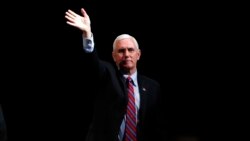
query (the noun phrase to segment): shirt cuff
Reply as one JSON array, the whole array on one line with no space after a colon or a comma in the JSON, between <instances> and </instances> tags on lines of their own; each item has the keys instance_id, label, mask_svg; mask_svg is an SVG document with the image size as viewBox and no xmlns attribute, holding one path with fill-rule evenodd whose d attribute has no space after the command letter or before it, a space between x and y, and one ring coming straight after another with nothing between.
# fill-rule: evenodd
<instances>
[{"instance_id":1,"label":"shirt cuff","mask_svg":"<svg viewBox=\"0 0 250 141\"><path fill-rule=\"evenodd\" d=\"M93 34L90 39L86 38L83 38L83 49L86 53L90 53L93 52L94 48L94 45Z\"/></svg>"}]
</instances>

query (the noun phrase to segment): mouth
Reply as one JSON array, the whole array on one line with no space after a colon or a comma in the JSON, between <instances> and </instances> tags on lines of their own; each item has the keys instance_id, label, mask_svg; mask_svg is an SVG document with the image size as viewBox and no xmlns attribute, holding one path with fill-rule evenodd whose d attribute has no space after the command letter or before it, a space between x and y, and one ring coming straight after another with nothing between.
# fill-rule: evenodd
<instances>
[{"instance_id":1,"label":"mouth","mask_svg":"<svg viewBox=\"0 0 250 141\"><path fill-rule=\"evenodd\" d=\"M121 65L125 65L133 62L130 60L124 60L120 62Z\"/></svg>"},{"instance_id":2,"label":"mouth","mask_svg":"<svg viewBox=\"0 0 250 141\"><path fill-rule=\"evenodd\" d=\"M132 62L132 60L123 60L122 63L128 63Z\"/></svg>"}]
</instances>

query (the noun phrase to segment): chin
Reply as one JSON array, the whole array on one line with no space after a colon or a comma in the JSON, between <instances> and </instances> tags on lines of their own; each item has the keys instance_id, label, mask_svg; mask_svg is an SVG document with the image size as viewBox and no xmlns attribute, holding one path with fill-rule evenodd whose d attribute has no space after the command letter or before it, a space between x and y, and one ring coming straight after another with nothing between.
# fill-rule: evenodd
<instances>
[{"instance_id":1,"label":"chin","mask_svg":"<svg viewBox=\"0 0 250 141\"><path fill-rule=\"evenodd\" d=\"M120 66L120 68L124 70L128 70L132 69L132 66L122 65L124 66Z\"/></svg>"},{"instance_id":2,"label":"chin","mask_svg":"<svg viewBox=\"0 0 250 141\"><path fill-rule=\"evenodd\" d=\"M134 65L130 63L120 63L119 67L122 69L127 70L128 70L132 69Z\"/></svg>"},{"instance_id":3,"label":"chin","mask_svg":"<svg viewBox=\"0 0 250 141\"><path fill-rule=\"evenodd\" d=\"M133 68L133 66L131 65L124 65L121 67L129 69Z\"/></svg>"}]
</instances>

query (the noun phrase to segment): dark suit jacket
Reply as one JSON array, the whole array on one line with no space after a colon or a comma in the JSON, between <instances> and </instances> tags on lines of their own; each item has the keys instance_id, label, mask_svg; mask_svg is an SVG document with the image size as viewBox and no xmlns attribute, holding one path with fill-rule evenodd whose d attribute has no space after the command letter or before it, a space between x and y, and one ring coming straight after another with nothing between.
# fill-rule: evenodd
<instances>
[{"instance_id":1,"label":"dark suit jacket","mask_svg":"<svg viewBox=\"0 0 250 141\"><path fill-rule=\"evenodd\" d=\"M2 112L2 108L0 104L0 141L6 141L7 139L6 127L4 117Z\"/></svg>"},{"instance_id":2,"label":"dark suit jacket","mask_svg":"<svg viewBox=\"0 0 250 141\"><path fill-rule=\"evenodd\" d=\"M125 86L125 80L122 75L114 65L107 62L101 61L98 56L95 50L93 53L88 54L84 54L85 60L89 61L89 64L94 72L97 76L99 84L98 95L94 98L96 98L94 110L93 115L93 120L90 126L89 131L87 137L87 141L118 141L118 135L122 121L124 117L126 110L126 106L128 101L127 96L127 90ZM158 119L159 104L160 88L159 84L156 81L149 78L138 73L138 81L140 97L140 106L138 118L139 120L137 130L138 128L138 141L160 141L160 137L161 132L159 127L159 123L160 119Z\"/></svg>"}]
</instances>

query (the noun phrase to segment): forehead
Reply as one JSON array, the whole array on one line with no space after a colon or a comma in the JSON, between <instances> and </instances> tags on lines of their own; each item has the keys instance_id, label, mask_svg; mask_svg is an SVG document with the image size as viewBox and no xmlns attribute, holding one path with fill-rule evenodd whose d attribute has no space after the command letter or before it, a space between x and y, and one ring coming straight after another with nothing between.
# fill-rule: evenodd
<instances>
[{"instance_id":1,"label":"forehead","mask_svg":"<svg viewBox=\"0 0 250 141\"><path fill-rule=\"evenodd\" d=\"M124 39L118 40L116 44L117 49L118 48L125 47L133 47L134 49L135 45L135 44L131 38L126 38Z\"/></svg>"}]
</instances>

